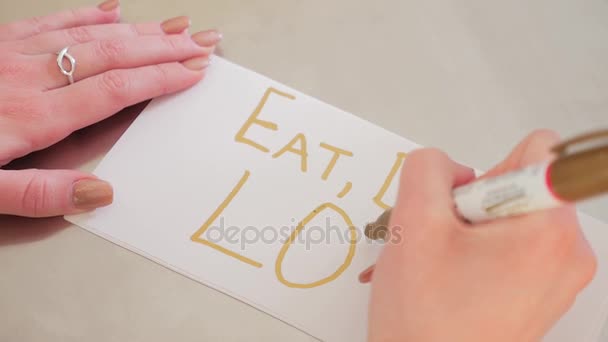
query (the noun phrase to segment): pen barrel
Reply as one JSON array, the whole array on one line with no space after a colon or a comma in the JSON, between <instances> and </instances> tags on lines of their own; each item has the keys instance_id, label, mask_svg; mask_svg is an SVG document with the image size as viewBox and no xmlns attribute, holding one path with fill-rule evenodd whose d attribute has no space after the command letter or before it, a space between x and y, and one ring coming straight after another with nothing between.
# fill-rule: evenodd
<instances>
[{"instance_id":1,"label":"pen barrel","mask_svg":"<svg viewBox=\"0 0 608 342\"><path fill-rule=\"evenodd\" d=\"M481 222L501 217L512 216L538 210L553 208L565 204L562 200L553 193L548 176L551 165L549 161L541 164L531 166L493 178L481 179L467 185L459 187L452 192L458 213L465 219L474 223Z\"/></svg>"},{"instance_id":2,"label":"pen barrel","mask_svg":"<svg viewBox=\"0 0 608 342\"><path fill-rule=\"evenodd\" d=\"M549 176L552 186L553 192L560 198L566 201L571 202L583 200L608 192L608 147L601 147L561 157L552 164L550 169Z\"/></svg>"}]
</instances>

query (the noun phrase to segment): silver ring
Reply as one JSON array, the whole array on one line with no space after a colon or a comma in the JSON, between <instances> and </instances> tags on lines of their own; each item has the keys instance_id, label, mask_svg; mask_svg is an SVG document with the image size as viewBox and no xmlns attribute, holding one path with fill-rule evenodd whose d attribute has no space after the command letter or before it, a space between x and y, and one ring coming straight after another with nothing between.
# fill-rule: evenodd
<instances>
[{"instance_id":1,"label":"silver ring","mask_svg":"<svg viewBox=\"0 0 608 342\"><path fill-rule=\"evenodd\" d=\"M61 51L57 53L58 57L57 58L57 64L60 70L63 75L67 76L68 79L70 84L73 84L74 82L73 74L75 70L76 65L76 61L75 58L68 53L69 47L64 47ZM70 69L69 71L64 68L63 64L63 60L64 58L68 60L70 64Z\"/></svg>"}]
</instances>

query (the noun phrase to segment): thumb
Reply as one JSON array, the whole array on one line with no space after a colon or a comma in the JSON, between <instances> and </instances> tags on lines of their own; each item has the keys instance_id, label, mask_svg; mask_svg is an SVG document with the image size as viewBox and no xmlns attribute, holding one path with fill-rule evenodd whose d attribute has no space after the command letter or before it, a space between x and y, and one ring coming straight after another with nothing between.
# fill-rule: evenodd
<instances>
[{"instance_id":1,"label":"thumb","mask_svg":"<svg viewBox=\"0 0 608 342\"><path fill-rule=\"evenodd\" d=\"M108 205L113 201L113 191L110 184L91 175L77 171L67 170L45 170L29 169L27 170L0 170L0 214L5 214L32 217L47 217L78 213Z\"/></svg>"}]
</instances>

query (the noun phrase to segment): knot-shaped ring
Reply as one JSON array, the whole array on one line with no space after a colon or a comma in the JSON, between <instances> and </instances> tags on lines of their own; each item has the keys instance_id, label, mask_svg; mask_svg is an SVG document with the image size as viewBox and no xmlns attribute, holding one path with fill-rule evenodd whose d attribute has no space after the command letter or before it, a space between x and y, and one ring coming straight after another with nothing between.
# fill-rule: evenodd
<instances>
[{"instance_id":1,"label":"knot-shaped ring","mask_svg":"<svg viewBox=\"0 0 608 342\"><path fill-rule=\"evenodd\" d=\"M74 80L73 76L76 66L76 62L75 58L68 53L69 47L66 47L56 54L59 56L57 58L57 64L60 70L63 75L67 76L68 79L70 84L74 84ZM64 58L67 59L70 64L70 69L69 71L64 68L63 63Z\"/></svg>"}]
</instances>

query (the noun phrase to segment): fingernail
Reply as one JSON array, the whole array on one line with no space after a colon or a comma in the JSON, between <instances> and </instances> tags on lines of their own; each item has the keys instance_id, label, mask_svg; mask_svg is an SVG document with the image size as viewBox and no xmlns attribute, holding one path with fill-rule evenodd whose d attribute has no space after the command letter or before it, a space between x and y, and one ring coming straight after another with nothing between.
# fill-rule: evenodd
<instances>
[{"instance_id":1,"label":"fingernail","mask_svg":"<svg viewBox=\"0 0 608 342\"><path fill-rule=\"evenodd\" d=\"M187 68L191 70L198 71L202 70L209 66L210 62L209 58L207 57L196 57L192 58L182 62L183 65Z\"/></svg>"},{"instance_id":2,"label":"fingernail","mask_svg":"<svg viewBox=\"0 0 608 342\"><path fill-rule=\"evenodd\" d=\"M163 31L168 34L175 34L183 32L186 29L191 26L191 21L189 17L185 16L179 16L164 21L161 25Z\"/></svg>"},{"instance_id":3,"label":"fingernail","mask_svg":"<svg viewBox=\"0 0 608 342\"><path fill-rule=\"evenodd\" d=\"M215 30L210 30L206 31L203 31L195 33L191 37L194 42L200 46L206 47L214 45L218 43L223 37L220 33Z\"/></svg>"},{"instance_id":4,"label":"fingernail","mask_svg":"<svg viewBox=\"0 0 608 342\"><path fill-rule=\"evenodd\" d=\"M98 5L98 8L103 11L111 11L115 9L119 6L120 2L119 0L107 0Z\"/></svg>"},{"instance_id":5,"label":"fingernail","mask_svg":"<svg viewBox=\"0 0 608 342\"><path fill-rule=\"evenodd\" d=\"M97 208L111 204L113 200L113 190L111 185L105 181L93 179L84 179L74 183L72 197L73 204L75 208L85 210Z\"/></svg>"},{"instance_id":6,"label":"fingernail","mask_svg":"<svg viewBox=\"0 0 608 342\"><path fill-rule=\"evenodd\" d=\"M362 272L360 274L358 278L360 283L366 283L370 282L374 271L375 266L371 266Z\"/></svg>"}]
</instances>

